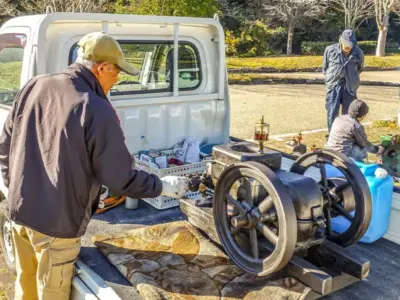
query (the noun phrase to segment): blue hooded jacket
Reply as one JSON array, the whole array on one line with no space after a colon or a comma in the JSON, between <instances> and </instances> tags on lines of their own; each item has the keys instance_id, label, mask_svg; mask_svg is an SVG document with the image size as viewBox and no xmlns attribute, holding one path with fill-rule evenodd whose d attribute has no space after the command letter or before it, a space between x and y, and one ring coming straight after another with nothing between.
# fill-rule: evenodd
<instances>
[{"instance_id":1,"label":"blue hooded jacket","mask_svg":"<svg viewBox=\"0 0 400 300\"><path fill-rule=\"evenodd\" d=\"M322 70L325 76L325 81L328 92L331 90L340 83L341 75L343 72L348 92L354 96L355 96L360 84L360 73L362 72L364 63L364 55L362 50L357 45L356 37L354 32L350 30L346 30L342 35L339 43L327 47L324 54ZM353 49L347 57L342 51L341 46L341 41L344 39L353 43Z\"/></svg>"}]
</instances>

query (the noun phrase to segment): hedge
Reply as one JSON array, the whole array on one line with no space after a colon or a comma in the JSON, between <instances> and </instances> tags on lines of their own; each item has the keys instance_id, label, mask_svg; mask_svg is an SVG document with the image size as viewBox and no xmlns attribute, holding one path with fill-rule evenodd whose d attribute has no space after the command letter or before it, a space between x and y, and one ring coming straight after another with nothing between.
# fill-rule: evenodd
<instances>
[{"instance_id":1,"label":"hedge","mask_svg":"<svg viewBox=\"0 0 400 300\"><path fill-rule=\"evenodd\" d=\"M330 45L335 44L335 42L303 42L301 46L301 49L303 54L312 55L323 55L324 53L325 48ZM363 50L364 54L375 54L376 49L377 45L377 41L359 41L358 46ZM389 53L400 53L399 47L399 43L388 43L387 45L386 52Z\"/></svg>"},{"instance_id":2,"label":"hedge","mask_svg":"<svg viewBox=\"0 0 400 300\"><path fill-rule=\"evenodd\" d=\"M228 69L235 69L245 73L251 72L248 69L255 69L262 73L281 72L290 72L297 71L310 72L321 71L322 62L323 60L322 56L283 56L279 57L267 57L245 58L228 57L226 60ZM385 57L377 57L370 55L365 55L365 70L379 69L380 70L388 70L400 68L400 55L389 55Z\"/></svg>"},{"instance_id":3,"label":"hedge","mask_svg":"<svg viewBox=\"0 0 400 300\"><path fill-rule=\"evenodd\" d=\"M266 74L228 74L229 84L239 84L243 85L250 84L325 84L324 78L312 78L292 77L286 77L285 75L279 76L273 76ZM372 81L366 81L362 80L361 85L372 86L376 86L399 87L400 85L397 83L392 82Z\"/></svg>"}]
</instances>

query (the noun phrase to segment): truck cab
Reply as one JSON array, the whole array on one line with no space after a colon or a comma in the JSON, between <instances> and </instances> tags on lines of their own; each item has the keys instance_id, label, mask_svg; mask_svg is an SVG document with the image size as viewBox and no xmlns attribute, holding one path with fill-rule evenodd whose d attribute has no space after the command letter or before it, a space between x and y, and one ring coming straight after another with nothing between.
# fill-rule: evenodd
<instances>
[{"instance_id":1,"label":"truck cab","mask_svg":"<svg viewBox=\"0 0 400 300\"><path fill-rule=\"evenodd\" d=\"M140 72L136 77L121 73L118 83L113 87L108 96L119 117L129 151L134 154L143 148L141 137L145 137L149 147L156 149L170 149L184 136L195 136L206 143L227 143L229 139L230 120L229 97L225 61L225 50L223 29L217 19L145 16L106 14L65 13L50 13L50 14L20 17L9 20L0 28L0 128L2 128L19 89L34 76L45 74L62 72L65 68L76 60L79 50L78 41L86 34L97 31L102 31L111 35L119 42L128 62L135 66ZM81 271L74 281L73 299L84 299L85 294L90 294L86 287L91 286L91 290L98 297L103 281L79 260L76 267ZM1 219L2 236L1 243L7 266L11 269L15 268L9 220L3 215ZM0 178L0 200L6 199L8 192ZM103 292L114 300L119 297L103 287Z\"/></svg>"}]
</instances>

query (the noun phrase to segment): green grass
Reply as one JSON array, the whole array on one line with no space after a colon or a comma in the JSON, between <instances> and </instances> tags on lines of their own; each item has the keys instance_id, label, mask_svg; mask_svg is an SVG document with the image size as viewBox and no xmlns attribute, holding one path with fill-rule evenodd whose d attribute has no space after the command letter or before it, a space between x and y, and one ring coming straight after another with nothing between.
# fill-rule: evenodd
<instances>
[{"instance_id":1,"label":"green grass","mask_svg":"<svg viewBox=\"0 0 400 300\"><path fill-rule=\"evenodd\" d=\"M322 62L322 56L292 56L290 57L269 57L247 58L227 58L227 64L228 68L252 68L269 67L284 71L285 70L312 68L317 68L321 66ZM0 91L11 90L18 90L20 83L20 74L22 63L20 62L8 62L6 63L0 63ZM370 67L376 67L387 68L400 67L400 55L395 55L382 58L380 58L373 56L366 56L365 61L365 66ZM265 79L270 78L261 75L253 74L249 75L235 74L230 74L228 78L239 80L248 80L260 78ZM138 80L138 76L131 76L120 72L119 81L124 80ZM132 61L134 66L140 69L140 64L136 61Z\"/></svg>"},{"instance_id":2,"label":"green grass","mask_svg":"<svg viewBox=\"0 0 400 300\"><path fill-rule=\"evenodd\" d=\"M15 90L19 89L20 83L20 77L22 65L22 62L13 62L1 63L0 61L0 91Z\"/></svg>"},{"instance_id":3,"label":"green grass","mask_svg":"<svg viewBox=\"0 0 400 300\"><path fill-rule=\"evenodd\" d=\"M312 80L318 80L320 81L324 79L312 78L304 78L300 76L298 77L292 77L283 75L277 76L270 75L269 73L228 73L228 79L235 82L239 81L241 82L245 82L249 84L253 82L255 80L263 80L261 81L272 80L278 83L278 82L283 84L285 79L286 80L307 80L305 79Z\"/></svg>"},{"instance_id":4,"label":"green grass","mask_svg":"<svg viewBox=\"0 0 400 300\"><path fill-rule=\"evenodd\" d=\"M226 59L228 68L253 68L268 67L280 70L286 70L316 68L321 67L323 58L320 56L292 56L288 57L266 57L244 58L229 57ZM365 56L365 66L368 67L387 68L400 67L400 55L394 55L381 58L373 56Z\"/></svg>"},{"instance_id":5,"label":"green grass","mask_svg":"<svg viewBox=\"0 0 400 300\"><path fill-rule=\"evenodd\" d=\"M394 128L398 127L396 123L396 121L392 120L376 120L372 123L372 127L375 128Z\"/></svg>"}]
</instances>

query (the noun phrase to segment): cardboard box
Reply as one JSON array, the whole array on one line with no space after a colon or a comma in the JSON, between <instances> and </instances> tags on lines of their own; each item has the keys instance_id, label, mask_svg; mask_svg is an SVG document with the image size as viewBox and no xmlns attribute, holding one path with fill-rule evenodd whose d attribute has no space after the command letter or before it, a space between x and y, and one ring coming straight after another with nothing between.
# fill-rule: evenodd
<instances>
[{"instance_id":1,"label":"cardboard box","mask_svg":"<svg viewBox=\"0 0 400 300\"><path fill-rule=\"evenodd\" d=\"M147 152L142 152L140 153L139 154L139 158L140 160L150 164L154 167L158 167L160 169L164 169L168 167L168 161L167 156L165 153L161 152L161 155L156 157L153 157L149 156Z\"/></svg>"}]
</instances>

